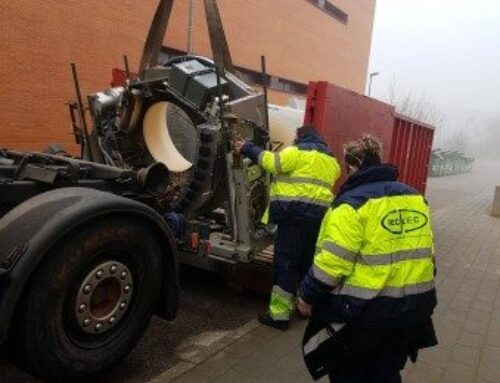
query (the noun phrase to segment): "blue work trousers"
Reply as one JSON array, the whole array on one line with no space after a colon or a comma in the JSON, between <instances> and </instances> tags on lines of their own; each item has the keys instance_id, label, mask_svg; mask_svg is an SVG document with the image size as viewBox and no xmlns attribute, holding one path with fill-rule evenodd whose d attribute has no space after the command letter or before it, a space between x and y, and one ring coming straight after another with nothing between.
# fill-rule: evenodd
<instances>
[{"instance_id":1,"label":"blue work trousers","mask_svg":"<svg viewBox=\"0 0 500 383\"><path fill-rule=\"evenodd\" d=\"M294 308L294 297L300 282L312 265L320 223L279 223L274 246L274 285L269 310L272 318L278 320L288 320Z\"/></svg>"}]
</instances>

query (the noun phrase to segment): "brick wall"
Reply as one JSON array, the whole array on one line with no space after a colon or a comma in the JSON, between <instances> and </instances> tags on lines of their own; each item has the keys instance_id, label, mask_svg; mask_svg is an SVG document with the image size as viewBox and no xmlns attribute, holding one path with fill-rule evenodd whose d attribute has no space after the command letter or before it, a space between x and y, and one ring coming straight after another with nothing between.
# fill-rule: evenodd
<instances>
[{"instance_id":1,"label":"brick wall","mask_svg":"<svg viewBox=\"0 0 500 383\"><path fill-rule=\"evenodd\" d=\"M0 32L1 36L0 71L2 82L0 93L0 147L40 150L51 142L61 143L75 152L65 101L74 97L69 63L74 61L78 66L83 94L106 88L109 84L112 67L122 67L122 54L128 54L132 69L137 68L144 41L156 6L157 0L65 0L17 0L13 1L0 1ZM375 4L375 0L333 0L334 4L350 15L348 25L343 24L305 0L219 0L219 6L235 64L259 71L261 54L267 55L269 74L304 83L310 80L326 80L359 92L363 91L365 84ZM177 0L164 44L170 47L185 51L187 43L187 0ZM197 54L209 55L202 0L195 0L194 48ZM281 92L271 92L271 102L286 103L288 95Z\"/></svg>"}]
</instances>

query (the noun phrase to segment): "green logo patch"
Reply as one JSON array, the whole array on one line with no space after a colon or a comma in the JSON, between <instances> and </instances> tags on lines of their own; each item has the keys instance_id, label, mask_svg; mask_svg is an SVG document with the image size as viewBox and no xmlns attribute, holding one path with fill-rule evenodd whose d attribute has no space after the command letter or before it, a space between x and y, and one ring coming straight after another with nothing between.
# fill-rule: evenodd
<instances>
[{"instance_id":1,"label":"green logo patch","mask_svg":"<svg viewBox=\"0 0 500 383\"><path fill-rule=\"evenodd\" d=\"M423 213L419 211L406 209L401 209L397 210L394 210L385 215L381 220L381 224L384 229L393 234L400 234L412 232L420 229L425 226L428 222L428 217Z\"/></svg>"}]
</instances>

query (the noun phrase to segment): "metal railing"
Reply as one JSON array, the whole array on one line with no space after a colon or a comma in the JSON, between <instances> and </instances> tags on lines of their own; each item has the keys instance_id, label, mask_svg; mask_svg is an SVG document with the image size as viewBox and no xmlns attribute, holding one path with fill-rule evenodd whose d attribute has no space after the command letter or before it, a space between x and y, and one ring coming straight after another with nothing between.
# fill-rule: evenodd
<instances>
[{"instance_id":1,"label":"metal railing","mask_svg":"<svg viewBox=\"0 0 500 383\"><path fill-rule=\"evenodd\" d=\"M439 148L432 150L431 156L430 173L430 177L435 177L451 175L462 174L470 172L475 161L476 160L472 157L465 156L462 152L454 150L446 150Z\"/></svg>"}]
</instances>

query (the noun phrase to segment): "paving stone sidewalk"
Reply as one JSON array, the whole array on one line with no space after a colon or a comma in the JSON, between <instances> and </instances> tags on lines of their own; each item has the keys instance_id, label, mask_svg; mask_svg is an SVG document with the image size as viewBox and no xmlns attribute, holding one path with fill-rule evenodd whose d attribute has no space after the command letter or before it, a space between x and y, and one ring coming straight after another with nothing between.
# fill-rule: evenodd
<instances>
[{"instance_id":1,"label":"paving stone sidewalk","mask_svg":"<svg viewBox=\"0 0 500 383\"><path fill-rule=\"evenodd\" d=\"M439 302L434 318L440 345L422 352L416 365L408 365L403 374L403 382L408 383L500 383L500 219L489 216L495 185L500 185L500 162L477 162L471 174L429 180L428 198L433 209L433 222L435 231L438 274L437 281ZM302 363L300 343L305 323L297 320L289 331L284 333L251 322L207 353L184 362L154 379L151 383L173 382L177 383L270 382L312 382Z\"/></svg>"}]
</instances>

